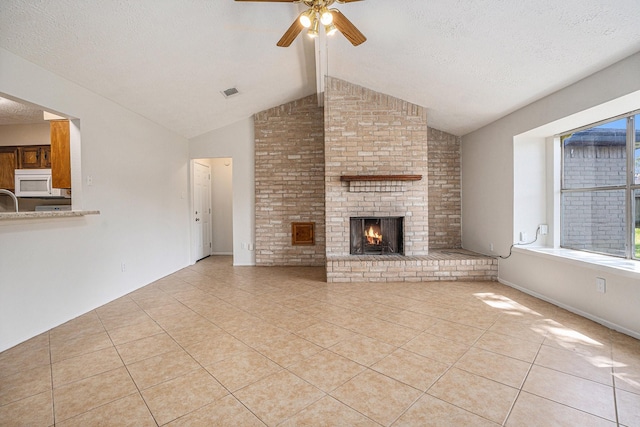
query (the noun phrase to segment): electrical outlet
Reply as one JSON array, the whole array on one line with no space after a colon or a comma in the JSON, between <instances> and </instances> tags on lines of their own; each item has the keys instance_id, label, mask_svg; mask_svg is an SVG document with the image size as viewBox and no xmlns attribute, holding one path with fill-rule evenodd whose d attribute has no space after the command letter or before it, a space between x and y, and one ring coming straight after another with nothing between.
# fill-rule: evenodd
<instances>
[{"instance_id":1,"label":"electrical outlet","mask_svg":"<svg viewBox=\"0 0 640 427\"><path fill-rule=\"evenodd\" d=\"M540 226L539 224L540 231L540 235L544 235L543 236L548 234L548 225L546 224L541 224Z\"/></svg>"},{"instance_id":2,"label":"electrical outlet","mask_svg":"<svg viewBox=\"0 0 640 427\"><path fill-rule=\"evenodd\" d=\"M88 186L92 186L93 185L93 181L92 176L90 176L90 175L86 177L86 181Z\"/></svg>"},{"instance_id":3,"label":"electrical outlet","mask_svg":"<svg viewBox=\"0 0 640 427\"><path fill-rule=\"evenodd\" d=\"M603 278L597 277L596 280L596 288L597 292L601 293L605 293L606 291L606 280Z\"/></svg>"},{"instance_id":4,"label":"electrical outlet","mask_svg":"<svg viewBox=\"0 0 640 427\"><path fill-rule=\"evenodd\" d=\"M121 270L122 272L126 272L126 265L123 261L121 264Z\"/></svg>"},{"instance_id":5,"label":"electrical outlet","mask_svg":"<svg viewBox=\"0 0 640 427\"><path fill-rule=\"evenodd\" d=\"M246 249L246 243L242 242L244 243L241 243L241 249Z\"/></svg>"},{"instance_id":6,"label":"electrical outlet","mask_svg":"<svg viewBox=\"0 0 640 427\"><path fill-rule=\"evenodd\" d=\"M520 234L520 242L527 242L528 238L527 232L523 231L521 231Z\"/></svg>"},{"instance_id":7,"label":"electrical outlet","mask_svg":"<svg viewBox=\"0 0 640 427\"><path fill-rule=\"evenodd\" d=\"M494 251L494 247L493 243L490 243L489 245L489 249L492 253Z\"/></svg>"}]
</instances>

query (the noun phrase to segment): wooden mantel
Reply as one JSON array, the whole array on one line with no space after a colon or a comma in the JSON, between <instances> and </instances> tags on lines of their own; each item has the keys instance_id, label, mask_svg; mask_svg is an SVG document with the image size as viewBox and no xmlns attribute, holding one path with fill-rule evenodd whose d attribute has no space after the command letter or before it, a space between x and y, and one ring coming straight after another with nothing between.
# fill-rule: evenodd
<instances>
[{"instance_id":1,"label":"wooden mantel","mask_svg":"<svg viewBox=\"0 0 640 427\"><path fill-rule=\"evenodd\" d=\"M351 182L352 181L418 181L422 179L422 175L342 175L340 178L341 181Z\"/></svg>"}]
</instances>

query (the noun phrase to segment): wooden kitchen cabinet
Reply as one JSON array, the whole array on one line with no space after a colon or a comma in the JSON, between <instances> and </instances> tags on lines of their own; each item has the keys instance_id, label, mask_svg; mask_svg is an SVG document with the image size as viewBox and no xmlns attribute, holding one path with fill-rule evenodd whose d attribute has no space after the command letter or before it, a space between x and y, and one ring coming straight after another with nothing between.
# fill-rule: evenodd
<instances>
[{"instance_id":1,"label":"wooden kitchen cabinet","mask_svg":"<svg viewBox=\"0 0 640 427\"><path fill-rule=\"evenodd\" d=\"M68 120L52 120L50 124L51 152L52 186L55 188L71 188L71 173L70 150L70 129Z\"/></svg>"},{"instance_id":2,"label":"wooden kitchen cabinet","mask_svg":"<svg viewBox=\"0 0 640 427\"><path fill-rule=\"evenodd\" d=\"M0 147L0 188L10 190L14 190L15 182L15 170L18 166L18 147Z\"/></svg>"},{"instance_id":3,"label":"wooden kitchen cabinet","mask_svg":"<svg viewBox=\"0 0 640 427\"><path fill-rule=\"evenodd\" d=\"M22 146L18 147L18 169L43 169L51 168L50 155L50 146L46 145L39 146Z\"/></svg>"},{"instance_id":4,"label":"wooden kitchen cabinet","mask_svg":"<svg viewBox=\"0 0 640 427\"><path fill-rule=\"evenodd\" d=\"M50 121L50 135L51 145L7 146L0 146L0 188L14 190L15 182L15 169L52 169L52 187L71 189L70 140L69 120Z\"/></svg>"}]
</instances>

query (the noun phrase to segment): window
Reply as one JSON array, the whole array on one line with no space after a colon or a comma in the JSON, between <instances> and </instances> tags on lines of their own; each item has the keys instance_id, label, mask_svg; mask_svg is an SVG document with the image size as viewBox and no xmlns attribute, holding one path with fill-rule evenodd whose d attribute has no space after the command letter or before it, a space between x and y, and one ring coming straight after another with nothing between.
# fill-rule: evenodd
<instances>
[{"instance_id":1,"label":"window","mask_svg":"<svg viewBox=\"0 0 640 427\"><path fill-rule=\"evenodd\" d=\"M561 225L561 247L607 254L620 257L640 259L640 114L636 112L608 120L589 127L576 130L561 137L562 151Z\"/></svg>"}]
</instances>

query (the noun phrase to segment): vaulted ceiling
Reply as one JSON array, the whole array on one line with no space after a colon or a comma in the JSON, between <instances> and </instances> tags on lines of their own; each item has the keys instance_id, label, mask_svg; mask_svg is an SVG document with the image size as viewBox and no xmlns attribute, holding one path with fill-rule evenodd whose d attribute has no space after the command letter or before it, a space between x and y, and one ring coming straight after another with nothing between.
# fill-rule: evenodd
<instances>
[{"instance_id":1,"label":"vaulted ceiling","mask_svg":"<svg viewBox=\"0 0 640 427\"><path fill-rule=\"evenodd\" d=\"M0 47L18 55L189 138L217 129L267 109L316 92L315 43L302 34L286 49L275 44L304 7L300 4L240 2L229 0L4 0L0 1ZM427 107L429 126L462 136L640 50L640 8L637 0L533 0L526 2L499 0L368 0L336 5L368 38L367 42L355 48L339 33L327 40L327 66L321 72ZM220 92L234 86L241 93L225 99Z\"/></svg>"}]
</instances>

